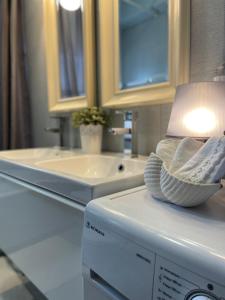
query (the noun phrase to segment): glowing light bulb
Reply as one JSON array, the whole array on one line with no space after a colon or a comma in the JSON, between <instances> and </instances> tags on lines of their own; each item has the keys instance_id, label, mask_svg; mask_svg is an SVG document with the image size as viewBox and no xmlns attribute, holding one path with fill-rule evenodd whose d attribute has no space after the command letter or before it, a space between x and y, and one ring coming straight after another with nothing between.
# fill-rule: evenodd
<instances>
[{"instance_id":1,"label":"glowing light bulb","mask_svg":"<svg viewBox=\"0 0 225 300\"><path fill-rule=\"evenodd\" d=\"M78 10L81 6L81 0L58 0L58 3L66 10L70 11L74 11Z\"/></svg>"},{"instance_id":2,"label":"glowing light bulb","mask_svg":"<svg viewBox=\"0 0 225 300\"><path fill-rule=\"evenodd\" d=\"M202 107L195 109L187 114L186 115L183 120L183 123L187 129L192 131L193 132L201 134L208 133L212 131L216 126L217 123L216 120L214 113L207 109L203 107Z\"/></svg>"}]
</instances>

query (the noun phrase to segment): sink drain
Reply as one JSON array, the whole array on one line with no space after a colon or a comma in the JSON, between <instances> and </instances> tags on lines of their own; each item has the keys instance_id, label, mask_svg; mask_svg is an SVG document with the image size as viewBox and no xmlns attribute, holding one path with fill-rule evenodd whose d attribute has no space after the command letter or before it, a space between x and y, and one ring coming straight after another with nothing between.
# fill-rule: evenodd
<instances>
[{"instance_id":1,"label":"sink drain","mask_svg":"<svg viewBox=\"0 0 225 300\"><path fill-rule=\"evenodd\" d=\"M118 171L120 172L124 171L125 167L123 164L120 164L118 167Z\"/></svg>"}]
</instances>

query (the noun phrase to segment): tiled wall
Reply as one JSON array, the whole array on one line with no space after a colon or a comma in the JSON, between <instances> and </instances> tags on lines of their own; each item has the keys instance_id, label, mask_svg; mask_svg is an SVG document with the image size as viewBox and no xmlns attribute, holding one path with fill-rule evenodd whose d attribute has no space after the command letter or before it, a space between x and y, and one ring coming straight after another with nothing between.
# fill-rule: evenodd
<instances>
[{"instance_id":1,"label":"tiled wall","mask_svg":"<svg viewBox=\"0 0 225 300\"><path fill-rule=\"evenodd\" d=\"M166 132L171 109L171 104L166 104L162 105L158 105L142 107L136 109L138 112L138 153L144 155L148 155L152 151L154 151L156 146L159 141L164 138ZM121 136L113 136L105 131L104 142L104 150L109 151L123 151L123 142ZM112 116L112 120L113 126L117 127L118 126L123 125L121 121L121 116L119 115L115 117L113 110L111 114Z\"/></svg>"},{"instance_id":2,"label":"tiled wall","mask_svg":"<svg viewBox=\"0 0 225 300\"><path fill-rule=\"evenodd\" d=\"M225 0L191 0L191 37L190 80L195 81L212 80L216 68L220 65L225 62ZM171 108L171 104L157 105L142 108L138 108L139 116L139 128L138 132L139 138L139 154L148 154L155 149L157 142L164 137L169 119ZM45 80L40 79L45 77L45 67L42 62L42 70L39 64L38 69L32 68L33 72L40 72L31 77L31 82L33 102L33 113L35 116L34 125L34 134L35 146L43 146L44 143L53 144L53 141L49 142L48 137L43 130L44 125L48 123L49 119L40 107L47 109L47 105L46 92L47 88ZM106 134L104 140L104 149L110 151L122 151L122 139L118 136L113 136ZM72 129L69 119L66 125L65 137L68 146L79 146L79 136L77 130ZM43 53L42 34L40 33L42 25L31 30L30 29L28 38L31 40L30 44L32 45L32 40L35 39L39 41L38 47L39 53ZM39 62L37 60L42 58L38 56L33 57L31 52L30 59L31 64L36 60L36 66ZM31 0L27 2L34 2L35 6L41 5L41 0ZM41 25L41 16L37 16L39 11L36 6L36 10L32 18L40 18ZM121 123L120 116L118 116L113 125L117 125ZM34 22L31 18L26 21Z\"/></svg>"},{"instance_id":3,"label":"tiled wall","mask_svg":"<svg viewBox=\"0 0 225 300\"><path fill-rule=\"evenodd\" d=\"M215 75L215 69L219 66L225 62L225 0L192 0L191 21L191 81L198 81L211 80Z\"/></svg>"}]
</instances>

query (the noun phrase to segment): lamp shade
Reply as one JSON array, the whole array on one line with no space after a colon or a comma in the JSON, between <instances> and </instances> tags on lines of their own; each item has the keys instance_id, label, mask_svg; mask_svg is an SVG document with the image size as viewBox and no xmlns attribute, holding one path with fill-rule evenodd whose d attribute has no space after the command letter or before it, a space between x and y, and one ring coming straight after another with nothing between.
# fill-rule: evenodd
<instances>
[{"instance_id":1,"label":"lamp shade","mask_svg":"<svg viewBox=\"0 0 225 300\"><path fill-rule=\"evenodd\" d=\"M185 84L177 87L175 99L173 105L169 123L167 132L167 136L185 137L206 138L213 136L220 136L224 135L225 127L225 82L194 82L196 83Z\"/></svg>"}]
</instances>

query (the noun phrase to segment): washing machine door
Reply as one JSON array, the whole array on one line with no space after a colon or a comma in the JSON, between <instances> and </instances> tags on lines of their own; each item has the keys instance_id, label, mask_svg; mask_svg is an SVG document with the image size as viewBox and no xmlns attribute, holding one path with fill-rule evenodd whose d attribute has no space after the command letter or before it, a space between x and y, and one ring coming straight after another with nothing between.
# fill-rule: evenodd
<instances>
[{"instance_id":1,"label":"washing machine door","mask_svg":"<svg viewBox=\"0 0 225 300\"><path fill-rule=\"evenodd\" d=\"M215 299L211 297L207 295L208 296L202 295L199 295L195 296L189 299L196 300L210 300Z\"/></svg>"},{"instance_id":2,"label":"washing machine door","mask_svg":"<svg viewBox=\"0 0 225 300\"><path fill-rule=\"evenodd\" d=\"M206 291L198 290L200 291L195 291L189 294L185 299L186 300L220 300L217 297L210 293Z\"/></svg>"}]
</instances>

